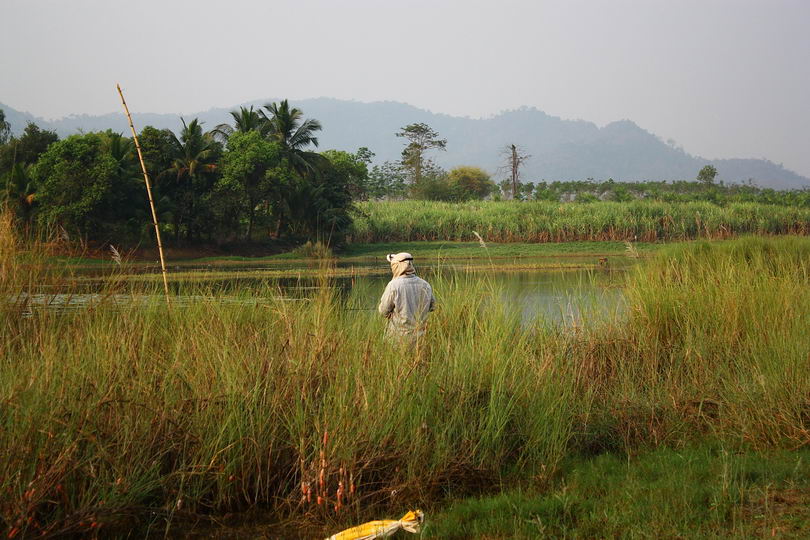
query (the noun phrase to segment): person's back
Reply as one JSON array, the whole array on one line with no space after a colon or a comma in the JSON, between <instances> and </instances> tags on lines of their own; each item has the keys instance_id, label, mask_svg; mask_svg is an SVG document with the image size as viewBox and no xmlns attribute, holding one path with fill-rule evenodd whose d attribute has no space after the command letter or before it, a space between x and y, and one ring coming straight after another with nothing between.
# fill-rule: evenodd
<instances>
[{"instance_id":1,"label":"person's back","mask_svg":"<svg viewBox=\"0 0 810 540\"><path fill-rule=\"evenodd\" d=\"M406 252L387 256L391 266L394 277L388 284L382 296L378 309L381 315L390 318L386 330L386 335L413 339L423 334L428 313L434 309L435 301L431 286L424 280L415 275L415 271L411 263L413 259L411 255Z\"/></svg>"}]
</instances>

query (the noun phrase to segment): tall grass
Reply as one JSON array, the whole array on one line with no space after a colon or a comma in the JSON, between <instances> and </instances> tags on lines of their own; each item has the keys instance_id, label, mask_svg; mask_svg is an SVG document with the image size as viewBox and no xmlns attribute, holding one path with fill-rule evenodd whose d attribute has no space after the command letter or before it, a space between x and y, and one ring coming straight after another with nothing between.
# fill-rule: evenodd
<instances>
[{"instance_id":1,"label":"tall grass","mask_svg":"<svg viewBox=\"0 0 810 540\"><path fill-rule=\"evenodd\" d=\"M487 242L553 242L595 240L625 241L630 240L646 241L703 238L723 238L746 233L769 234L807 234L810 230L810 208L738 202L720 206L707 202L672 203L657 201L578 203L564 204L546 201L508 202L483 201L464 203L449 203L418 201L363 202L360 206L362 216L355 220L352 241L361 243L376 242L443 240L459 240L474 241L471 231L477 231Z\"/></svg>"},{"instance_id":2,"label":"tall grass","mask_svg":"<svg viewBox=\"0 0 810 540\"><path fill-rule=\"evenodd\" d=\"M158 298L149 306L124 310L99 309L71 315L37 311L33 317L1 330L0 398L3 404L0 516L6 529L23 528L32 533L80 532L123 513L151 511L165 518L192 513L222 512L257 505L273 506L279 512L312 512L322 518L336 513L337 492L343 483L342 515L357 517L380 505L397 506L435 497L452 484L462 490L491 485L508 466L521 463L543 464L552 470L568 439L571 389L553 362L533 358L534 343L513 321L496 317L475 321L482 299L466 299L448 285L446 311L432 322L436 336L416 356L383 343L381 321L341 310L329 293L308 302L283 301L250 307L221 305L214 298L168 313Z\"/></svg>"},{"instance_id":3,"label":"tall grass","mask_svg":"<svg viewBox=\"0 0 810 540\"><path fill-rule=\"evenodd\" d=\"M810 239L799 237L771 239L747 237L732 242L713 244L704 241L688 246L676 246L660 254L651 264L637 269L628 293L633 310L629 326L637 331L644 344L644 361L636 363L626 377L625 385L637 385L639 368L649 374L651 384L665 384L670 396L691 394L689 405L698 407L701 414L722 418L711 426L725 437L746 441L757 446L780 444L800 446L810 442L810 334Z\"/></svg>"},{"instance_id":4,"label":"tall grass","mask_svg":"<svg viewBox=\"0 0 810 540\"><path fill-rule=\"evenodd\" d=\"M4 307L0 338L0 529L5 535L83 533L150 518L169 522L186 516L264 507L280 515L308 515L311 521L357 521L388 507L397 510L444 497L492 490L503 484L548 481L565 455L621 450L633 453L652 445L676 446L707 437L729 445L794 447L807 444L810 383L805 369L810 342L805 325L810 310L805 239L789 238L700 245L660 256L630 279L630 319L569 331L523 326L518 315L502 308L497 290L461 275L433 282L441 308L431 316L428 338L412 351L382 341L382 322L370 312L345 310L324 279L320 293L307 301L278 299L274 290L245 291L245 301L258 294L268 298L264 303L222 303L214 296L168 311L158 293L152 303L63 314L36 309L32 318L15 317L13 308ZM7 298L20 284L4 280L0 298ZM5 263L13 265L20 252L4 253Z\"/></svg>"},{"instance_id":5,"label":"tall grass","mask_svg":"<svg viewBox=\"0 0 810 540\"><path fill-rule=\"evenodd\" d=\"M50 267L46 264L46 257L50 246L34 239L25 238L20 235L12 212L0 206L0 320L5 324L13 325L14 321L19 318L20 312L27 309L29 304L29 295L42 289L43 286L54 286L60 281L62 273L61 269Z\"/></svg>"}]
</instances>

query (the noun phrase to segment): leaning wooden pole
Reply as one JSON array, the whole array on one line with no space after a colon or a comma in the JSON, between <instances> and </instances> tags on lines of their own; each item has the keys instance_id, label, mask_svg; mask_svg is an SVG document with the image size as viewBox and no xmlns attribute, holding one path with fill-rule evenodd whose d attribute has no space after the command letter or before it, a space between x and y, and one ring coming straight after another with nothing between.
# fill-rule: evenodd
<instances>
[{"instance_id":1,"label":"leaning wooden pole","mask_svg":"<svg viewBox=\"0 0 810 540\"><path fill-rule=\"evenodd\" d=\"M123 107L129 122L143 174L152 215L160 259L164 288L167 304L170 304L170 299L167 273L162 243L159 229L158 220L154 203L150 182L134 125L120 86L121 85L117 84L117 89L121 99Z\"/></svg>"}]
</instances>

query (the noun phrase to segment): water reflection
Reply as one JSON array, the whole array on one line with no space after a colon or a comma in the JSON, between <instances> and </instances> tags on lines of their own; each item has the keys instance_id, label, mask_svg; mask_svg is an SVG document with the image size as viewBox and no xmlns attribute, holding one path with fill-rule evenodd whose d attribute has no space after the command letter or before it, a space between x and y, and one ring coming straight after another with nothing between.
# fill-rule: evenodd
<instances>
[{"instance_id":1,"label":"water reflection","mask_svg":"<svg viewBox=\"0 0 810 540\"><path fill-rule=\"evenodd\" d=\"M488 271L464 275L446 271L429 270L420 274L433 285L437 301L441 303L443 294L442 285L449 285L453 279L461 281L461 287L467 286L473 291L478 291L482 288L494 291L504 309L517 311L524 323L542 323L581 326L590 323L592 319L603 320L621 316L625 308L621 285L624 272L620 270L513 271L508 272ZM345 280L336 280L347 300L347 304L351 309L373 310L388 280L389 276L366 276L353 279L348 287Z\"/></svg>"},{"instance_id":2,"label":"water reflection","mask_svg":"<svg viewBox=\"0 0 810 540\"><path fill-rule=\"evenodd\" d=\"M450 287L480 291L492 291L506 310L516 310L523 322L571 326L589 325L594 318L600 320L621 316L624 308L621 280L624 271L618 269L505 271L478 269L473 272L460 271L452 267L423 265L418 268L418 273L433 284L438 302ZM385 265L379 273L327 278L264 276L247 271L225 277L216 275L204 280L197 279L207 270L192 271L193 279L170 281L174 306L182 307L204 301L252 305L280 300L293 301L306 300L328 286L347 310L375 311L380 295L390 278ZM162 297L162 288L156 284L147 295L144 283L133 283L123 280L116 282L97 276L91 279L82 276L78 281L66 281L62 286L67 291L44 290L32 295L23 295L10 299L21 307L23 316L31 316L34 311L42 309L66 312L99 307L113 309L134 305L145 305Z\"/></svg>"}]
</instances>

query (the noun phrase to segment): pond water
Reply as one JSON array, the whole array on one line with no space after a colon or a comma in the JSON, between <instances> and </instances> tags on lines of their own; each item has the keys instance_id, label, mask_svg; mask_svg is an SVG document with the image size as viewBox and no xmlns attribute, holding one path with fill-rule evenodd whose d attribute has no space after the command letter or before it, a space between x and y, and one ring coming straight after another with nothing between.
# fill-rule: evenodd
<instances>
[{"instance_id":1,"label":"pond water","mask_svg":"<svg viewBox=\"0 0 810 540\"><path fill-rule=\"evenodd\" d=\"M624 309L624 298L621 287L624 271L601 271L578 269L580 270L480 271L456 278L461 283L454 286L461 288L468 287L476 293L481 288L494 291L504 309L517 311L525 323L541 320L550 323L581 326L592 317L603 319L621 314ZM347 295L347 305L353 309L374 310L381 294L391 276L363 276L346 284L350 289ZM442 285L446 283L447 275L437 280L434 272L427 271L421 275L433 284L438 303L442 301Z\"/></svg>"},{"instance_id":2,"label":"pond water","mask_svg":"<svg viewBox=\"0 0 810 540\"><path fill-rule=\"evenodd\" d=\"M620 315L624 308L621 285L626 265L607 268L572 268L571 258L562 258L558 267L545 260L543 269L500 269L496 266L474 266L474 272L457 261L453 264L425 264L417 266L418 274L434 284L434 293L440 303L447 287L454 286L479 290L481 286L496 292L507 309L517 310L525 323L538 321L569 326L587 324L592 317L601 319ZM229 266L199 265L171 269L169 277L175 305L182 306L203 300L250 304L281 299L295 301L306 299L324 286L323 281L312 275L316 265L298 262L275 263L263 265L249 263ZM70 278L57 287L24 298L24 315L30 316L37 309L72 311L100 305L112 308L148 301L162 292L158 268L142 265L125 271L107 268L75 268ZM329 279L329 286L334 288L346 310L373 311L390 276L385 261L371 260L337 264L338 275Z\"/></svg>"}]
</instances>

